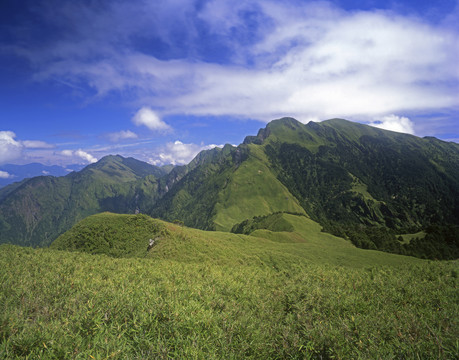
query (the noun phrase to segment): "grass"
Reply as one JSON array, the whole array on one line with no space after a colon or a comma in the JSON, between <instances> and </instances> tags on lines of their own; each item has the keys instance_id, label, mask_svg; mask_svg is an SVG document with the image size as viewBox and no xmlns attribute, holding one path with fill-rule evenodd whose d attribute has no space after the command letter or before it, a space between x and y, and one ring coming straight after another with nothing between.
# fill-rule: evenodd
<instances>
[{"instance_id":1,"label":"grass","mask_svg":"<svg viewBox=\"0 0 459 360\"><path fill-rule=\"evenodd\" d=\"M117 214L105 212L88 217L78 223L68 231L60 236L51 244L51 248L60 250L79 251L87 252L93 254L104 254L116 257L142 257L146 255L150 239L157 241L170 235L167 231L164 223L153 219L145 215L140 214L136 216Z\"/></svg>"},{"instance_id":2,"label":"grass","mask_svg":"<svg viewBox=\"0 0 459 360\"><path fill-rule=\"evenodd\" d=\"M217 230L226 231L230 231L234 225L246 219L261 215L267 215L279 211L287 211L300 213L304 213L304 209L300 206L298 202L283 184L280 183L270 169L269 162L265 154L260 147L249 145L251 156L235 171L229 184L220 192L218 201L216 205L216 216L214 220Z\"/></svg>"},{"instance_id":3,"label":"grass","mask_svg":"<svg viewBox=\"0 0 459 360\"><path fill-rule=\"evenodd\" d=\"M399 235L401 236L403 240L402 243L405 244L409 244L413 238L419 238L421 239L425 237L427 232L421 231L413 234L403 234Z\"/></svg>"},{"instance_id":4,"label":"grass","mask_svg":"<svg viewBox=\"0 0 459 360\"><path fill-rule=\"evenodd\" d=\"M457 262L435 262L354 248L349 242L320 232L320 226L303 216L283 215L294 228L292 233L257 230L253 236L201 231L138 216L102 214L91 221L114 222L115 227L126 221L150 221L164 235L149 252L143 247L136 257L117 258L103 254L89 254L95 249L85 247L75 251L24 248L8 245L0 245L0 358L59 359L65 358L94 359L206 358L211 359L282 359L361 359L392 358L451 359L459 357L458 309L459 303ZM123 240L115 231L114 237Z\"/></svg>"}]
</instances>

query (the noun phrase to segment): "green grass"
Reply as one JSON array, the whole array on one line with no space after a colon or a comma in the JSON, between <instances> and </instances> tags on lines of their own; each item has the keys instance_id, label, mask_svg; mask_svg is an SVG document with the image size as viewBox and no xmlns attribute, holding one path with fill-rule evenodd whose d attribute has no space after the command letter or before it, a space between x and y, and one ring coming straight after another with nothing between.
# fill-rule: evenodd
<instances>
[{"instance_id":1,"label":"green grass","mask_svg":"<svg viewBox=\"0 0 459 360\"><path fill-rule=\"evenodd\" d=\"M253 145L249 145L251 155L249 159L241 164L234 173L229 183L219 194L219 198L215 208L216 214L214 221L217 230L226 231L230 231L232 226L254 216L267 215L279 211L287 211L301 213L305 213L304 210L285 186L280 183L270 169L269 162L262 148Z\"/></svg>"},{"instance_id":2,"label":"green grass","mask_svg":"<svg viewBox=\"0 0 459 360\"><path fill-rule=\"evenodd\" d=\"M88 217L78 223L65 233L60 236L51 244L51 248L60 250L79 251L87 252L93 254L104 254L116 257L142 257L146 256L150 239L159 242L162 238L170 236L163 222L155 220L145 215L140 214L136 216L110 213L105 212Z\"/></svg>"},{"instance_id":3,"label":"green grass","mask_svg":"<svg viewBox=\"0 0 459 360\"><path fill-rule=\"evenodd\" d=\"M403 240L402 244L409 244L413 238L419 238L421 239L425 237L427 232L421 231L413 234L403 234L399 235L402 236Z\"/></svg>"},{"instance_id":4,"label":"green grass","mask_svg":"<svg viewBox=\"0 0 459 360\"><path fill-rule=\"evenodd\" d=\"M72 251L24 248L8 245L0 245L0 358L59 359L67 358L90 359L148 359L152 358L267 359L375 359L379 358L450 359L459 357L458 328L459 303L457 262L435 262L358 249L345 240L320 232L320 226L303 216L281 214L293 227L293 232L254 231L253 236L195 230L141 216L103 214L90 218L93 227L87 227L88 232L96 232L96 223L114 223L113 238L123 243L122 223L133 225L143 222L163 235L148 253L143 242L136 258L132 257L135 246L124 254L90 254L96 247L74 247Z\"/></svg>"}]
</instances>

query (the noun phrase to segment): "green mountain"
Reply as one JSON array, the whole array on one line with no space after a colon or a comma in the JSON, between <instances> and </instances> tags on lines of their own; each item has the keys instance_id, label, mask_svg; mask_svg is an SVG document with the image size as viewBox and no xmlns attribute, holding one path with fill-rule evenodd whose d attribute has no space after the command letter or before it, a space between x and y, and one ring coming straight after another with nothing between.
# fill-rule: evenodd
<instances>
[{"instance_id":1,"label":"green mountain","mask_svg":"<svg viewBox=\"0 0 459 360\"><path fill-rule=\"evenodd\" d=\"M98 212L133 213L137 211L172 222L177 220L197 229L228 231L232 229L252 227L269 226L269 220L259 221L251 220L277 213L298 214L320 223L326 231L351 240L356 246L418 256L437 258L454 258L459 256L459 145L438 140L397 133L338 119L305 125L291 118L284 118L271 122L255 136L248 136L238 148L228 145L200 153L190 164L170 169L160 169L136 160L119 157L107 157L77 173L61 178L38 177L0 190L0 237L2 242L33 245L48 245L60 234L85 217ZM404 234L423 234L417 237Z\"/></svg>"},{"instance_id":2,"label":"green mountain","mask_svg":"<svg viewBox=\"0 0 459 360\"><path fill-rule=\"evenodd\" d=\"M175 216L191 226L207 229L229 230L234 224L242 220L279 211L305 212L314 219L322 223L333 221L369 225L379 225L405 232L413 231L432 224L459 223L459 145L431 138L421 139L414 136L387 131L338 119L304 125L293 119L287 118L272 122L255 137L247 137L243 144L236 148L229 148L218 156L187 174L179 185L158 202L152 214L171 220Z\"/></svg>"},{"instance_id":3,"label":"green mountain","mask_svg":"<svg viewBox=\"0 0 459 360\"><path fill-rule=\"evenodd\" d=\"M357 246L432 258L455 258L459 256L458 230L459 218L459 145L432 138L422 138L379 129L339 119L304 125L290 117L271 122L255 136L249 136L238 148L228 147L185 175L175 187L156 203L150 214L171 221L177 218L189 226L203 229L229 231L236 225L253 218L280 212L302 213L320 223L328 231L340 236L350 238ZM402 244L395 235L418 232L430 228L426 239L417 239L411 244ZM439 249L433 250L431 245L440 243Z\"/></svg>"},{"instance_id":4,"label":"green mountain","mask_svg":"<svg viewBox=\"0 0 459 360\"><path fill-rule=\"evenodd\" d=\"M155 200L158 189L158 178L167 174L162 169L137 160L132 158L124 158L120 156L107 156L96 163L88 166L81 171L72 173L64 177L41 176L10 185L0 190L0 242L31 246L47 246L59 235L68 229L78 221L90 215L104 211L133 213Z\"/></svg>"}]
</instances>

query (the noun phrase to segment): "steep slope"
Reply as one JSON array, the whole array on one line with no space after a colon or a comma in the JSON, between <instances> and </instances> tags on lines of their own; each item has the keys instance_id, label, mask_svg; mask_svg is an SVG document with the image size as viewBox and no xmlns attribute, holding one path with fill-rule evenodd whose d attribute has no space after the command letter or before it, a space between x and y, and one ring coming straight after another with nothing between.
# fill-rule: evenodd
<instances>
[{"instance_id":1,"label":"steep slope","mask_svg":"<svg viewBox=\"0 0 459 360\"><path fill-rule=\"evenodd\" d=\"M108 156L78 172L62 177L41 176L26 180L19 184L13 184L2 189L3 198L0 202L0 242L5 243L9 242L22 245L37 246L47 246L60 234L67 230L78 221L90 215L103 211L108 211L132 213L149 205L157 196L158 184L156 176L160 176L164 174L162 170L146 163L133 159L127 159L120 156Z\"/></svg>"},{"instance_id":2,"label":"steep slope","mask_svg":"<svg viewBox=\"0 0 459 360\"><path fill-rule=\"evenodd\" d=\"M270 123L255 136L250 136L237 148L227 147L224 152L204 153L200 157L209 156L208 160L195 167L167 194L156 205L150 214L171 221L177 218L189 226L205 229L229 230L236 224L244 220L280 211L294 212L306 214L330 229L345 225L378 226L401 233L414 233L433 224L459 224L459 145L430 138L422 139L414 136L392 132L339 119L305 125L291 118L284 118Z\"/></svg>"},{"instance_id":3,"label":"steep slope","mask_svg":"<svg viewBox=\"0 0 459 360\"><path fill-rule=\"evenodd\" d=\"M414 232L431 224L459 224L459 145L430 138L422 139L414 136L387 131L338 119L304 125L289 119L271 123L264 132L272 132L262 143L279 180L294 194L308 214L316 220L324 224L331 221L371 225L381 225L403 232ZM283 129L291 127L292 121L295 127L296 139L310 137L310 141L286 141L284 133L275 130L276 126Z\"/></svg>"},{"instance_id":4,"label":"steep slope","mask_svg":"<svg viewBox=\"0 0 459 360\"><path fill-rule=\"evenodd\" d=\"M270 170L268 161L264 153L254 146L244 144L237 148L227 145L222 149L214 149L210 151L203 152L198 156L199 164L194 166L166 195L157 202L149 214L168 221L181 220L188 226L208 230L216 230L229 231L233 225L253 216L269 214L278 211L288 211L304 213L298 202L281 183Z\"/></svg>"}]
</instances>

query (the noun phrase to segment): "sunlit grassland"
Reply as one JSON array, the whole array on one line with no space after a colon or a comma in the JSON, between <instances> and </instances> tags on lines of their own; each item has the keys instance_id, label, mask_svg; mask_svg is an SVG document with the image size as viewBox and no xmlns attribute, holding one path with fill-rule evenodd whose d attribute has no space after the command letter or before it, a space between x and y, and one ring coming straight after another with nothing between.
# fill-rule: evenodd
<instances>
[{"instance_id":1,"label":"sunlit grassland","mask_svg":"<svg viewBox=\"0 0 459 360\"><path fill-rule=\"evenodd\" d=\"M457 262L434 262L354 248L349 242L320 232L317 224L304 217L283 214L294 227L293 233L273 233L257 230L261 237L201 231L153 220L163 236L152 249L136 258L116 258L101 254L96 255L50 249L33 249L4 245L0 247L0 358L111 358L122 359L145 358L209 358L230 359L253 358L314 358L365 359L388 358L453 359L459 355L458 309L459 305ZM111 216L119 226L126 216L105 214L99 217L106 223Z\"/></svg>"},{"instance_id":2,"label":"sunlit grassland","mask_svg":"<svg viewBox=\"0 0 459 360\"><path fill-rule=\"evenodd\" d=\"M269 162L262 148L253 145L249 145L251 157L240 165L234 173L231 179L225 188L220 192L218 201L216 205L216 217L214 220L217 230L229 231L233 225L256 215L265 215L280 211L287 211L299 213L304 213L304 210L285 186L280 183L270 169Z\"/></svg>"}]
</instances>

